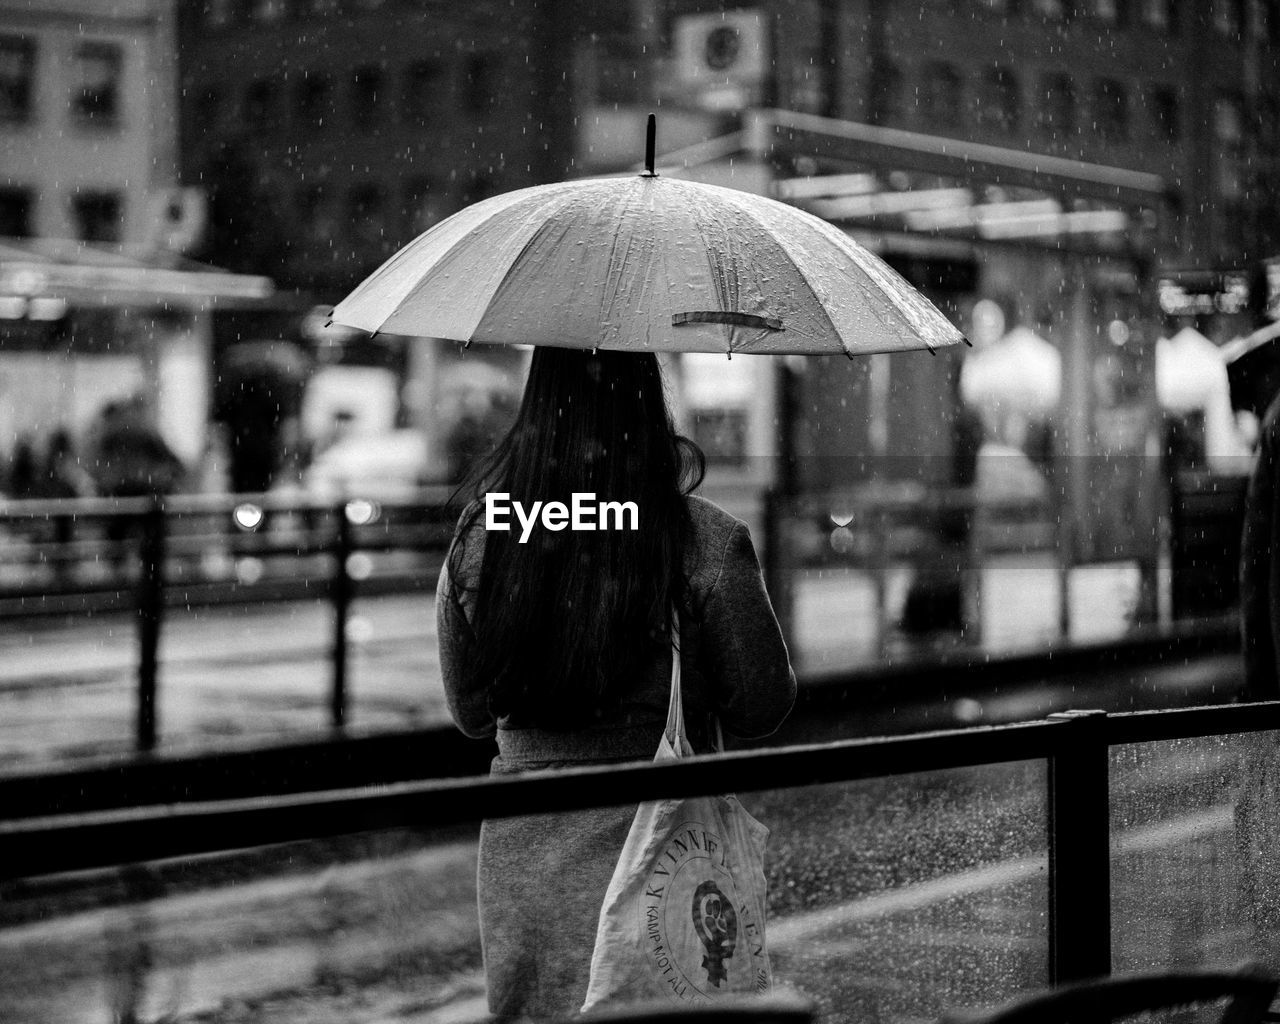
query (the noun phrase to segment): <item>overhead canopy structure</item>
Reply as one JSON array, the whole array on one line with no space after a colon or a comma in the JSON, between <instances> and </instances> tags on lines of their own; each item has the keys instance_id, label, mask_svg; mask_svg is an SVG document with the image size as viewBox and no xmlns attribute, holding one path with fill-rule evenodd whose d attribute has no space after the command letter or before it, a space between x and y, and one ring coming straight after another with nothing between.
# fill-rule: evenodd
<instances>
[{"instance_id":1,"label":"overhead canopy structure","mask_svg":"<svg viewBox=\"0 0 1280 1024\"><path fill-rule=\"evenodd\" d=\"M131 252L119 246L65 240L4 238L0 240L0 319L58 319L68 307L137 307L197 311L252 305L271 296L275 288L268 277L233 273L167 253Z\"/></svg>"},{"instance_id":2,"label":"overhead canopy structure","mask_svg":"<svg viewBox=\"0 0 1280 1024\"><path fill-rule=\"evenodd\" d=\"M778 196L838 224L942 239L1039 244L1057 251L1073 250L1141 257L1153 255L1156 228L1169 195L1166 183L1159 175L985 144L781 110L757 110L747 113L741 137L745 150L765 158L778 153L803 154L814 162L834 163L842 169L829 173L808 173L773 184Z\"/></svg>"}]
</instances>

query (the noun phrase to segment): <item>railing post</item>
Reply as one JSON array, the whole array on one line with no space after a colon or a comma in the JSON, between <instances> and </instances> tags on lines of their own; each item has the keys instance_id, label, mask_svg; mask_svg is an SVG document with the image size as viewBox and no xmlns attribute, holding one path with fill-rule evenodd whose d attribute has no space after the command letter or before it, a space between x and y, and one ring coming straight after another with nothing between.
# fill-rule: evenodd
<instances>
[{"instance_id":1,"label":"railing post","mask_svg":"<svg viewBox=\"0 0 1280 1024\"><path fill-rule=\"evenodd\" d=\"M1105 729L1107 714L1102 711L1068 711L1049 715L1050 720L1066 721L1067 736L1058 753L1048 757L1049 939L1049 981L1054 985L1111 974L1109 752Z\"/></svg>"},{"instance_id":2,"label":"railing post","mask_svg":"<svg viewBox=\"0 0 1280 1024\"><path fill-rule=\"evenodd\" d=\"M770 599L784 639L794 648L795 640L792 631L794 616L794 572L788 540L790 504L785 496L772 487L763 493L763 524L765 545L763 571Z\"/></svg>"},{"instance_id":3,"label":"railing post","mask_svg":"<svg viewBox=\"0 0 1280 1024\"><path fill-rule=\"evenodd\" d=\"M351 526L344 499L335 506L336 525L333 550L334 564L330 591L333 608L334 624L332 655L331 724L336 729L344 728L346 717L348 652L347 631L353 586L347 565L353 548Z\"/></svg>"},{"instance_id":4,"label":"railing post","mask_svg":"<svg viewBox=\"0 0 1280 1024\"><path fill-rule=\"evenodd\" d=\"M139 752L148 752L155 748L157 740L157 706L158 651L164 604L165 514L161 499L156 495L147 511L140 516L141 528L139 547L141 566L137 595L137 610L139 654L136 745Z\"/></svg>"}]
</instances>

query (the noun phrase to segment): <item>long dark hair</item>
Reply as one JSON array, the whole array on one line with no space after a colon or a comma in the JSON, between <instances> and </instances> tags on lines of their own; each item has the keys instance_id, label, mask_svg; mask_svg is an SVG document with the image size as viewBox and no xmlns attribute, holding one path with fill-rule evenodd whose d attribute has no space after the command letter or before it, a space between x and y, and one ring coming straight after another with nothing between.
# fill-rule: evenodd
<instances>
[{"instance_id":1,"label":"long dark hair","mask_svg":"<svg viewBox=\"0 0 1280 1024\"><path fill-rule=\"evenodd\" d=\"M701 450L674 430L656 355L540 348L534 353L520 409L511 429L473 476L476 499L453 553L453 577L477 520L483 525L485 492L506 492L528 510L534 501L570 503L573 493L594 493L597 501L636 502L639 529L552 532L537 524L524 545L513 513L512 532L486 531L481 571L473 588L475 599L472 627L476 640L467 669L469 685L486 689L494 716L517 716L522 725L555 729L581 728L630 687L668 641L672 605L689 610L682 560L690 522L685 496L700 484L706 468Z\"/></svg>"}]
</instances>

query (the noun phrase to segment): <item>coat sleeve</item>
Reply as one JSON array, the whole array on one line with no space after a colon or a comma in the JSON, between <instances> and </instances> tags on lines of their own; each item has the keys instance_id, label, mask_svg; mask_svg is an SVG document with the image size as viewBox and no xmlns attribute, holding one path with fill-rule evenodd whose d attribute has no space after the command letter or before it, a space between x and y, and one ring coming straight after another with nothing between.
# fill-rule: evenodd
<instances>
[{"instance_id":1,"label":"coat sleeve","mask_svg":"<svg viewBox=\"0 0 1280 1024\"><path fill-rule=\"evenodd\" d=\"M1276 520L1277 482L1277 434L1280 430L1280 407L1273 406L1265 418L1258 455L1248 486L1241 549L1240 581L1241 585L1241 624L1246 683L1246 700L1268 700L1280 698L1280 681L1277 677L1277 655L1272 596L1277 567L1274 563L1273 545L1279 525Z\"/></svg>"},{"instance_id":2,"label":"coat sleeve","mask_svg":"<svg viewBox=\"0 0 1280 1024\"><path fill-rule=\"evenodd\" d=\"M742 738L764 737L776 731L791 710L796 696L796 683L788 652L764 585L762 573L747 528L740 523L734 527L726 543L721 568L704 606L701 649L706 675L711 684L715 710L726 730Z\"/></svg>"},{"instance_id":3,"label":"coat sleeve","mask_svg":"<svg viewBox=\"0 0 1280 1024\"><path fill-rule=\"evenodd\" d=\"M450 560L447 556L438 581L436 601L437 633L441 673L448 708L458 728L468 737L481 738L494 735L497 724L488 708L487 695L482 688L468 686L465 665L475 645L474 635L457 595L449 571Z\"/></svg>"}]
</instances>

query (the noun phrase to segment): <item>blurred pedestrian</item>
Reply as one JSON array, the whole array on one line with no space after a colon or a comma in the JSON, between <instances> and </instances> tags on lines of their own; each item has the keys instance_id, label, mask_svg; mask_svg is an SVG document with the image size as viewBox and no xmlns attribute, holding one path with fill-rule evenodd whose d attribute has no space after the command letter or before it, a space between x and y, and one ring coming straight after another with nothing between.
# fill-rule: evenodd
<instances>
[{"instance_id":1,"label":"blurred pedestrian","mask_svg":"<svg viewBox=\"0 0 1280 1024\"><path fill-rule=\"evenodd\" d=\"M186 466L168 445L148 417L141 396L137 396L110 404L104 407L92 432L95 455L94 469L97 488L102 496L124 498L157 497L177 491L186 474ZM125 565L124 543L136 532L135 516L116 514L108 518L105 531L112 548L112 556L119 572Z\"/></svg>"},{"instance_id":2,"label":"blurred pedestrian","mask_svg":"<svg viewBox=\"0 0 1280 1024\"><path fill-rule=\"evenodd\" d=\"M39 473L39 461L34 438L24 434L17 439L11 454L6 484L7 494L14 499L26 499L34 496Z\"/></svg>"},{"instance_id":3,"label":"blurred pedestrian","mask_svg":"<svg viewBox=\"0 0 1280 1024\"><path fill-rule=\"evenodd\" d=\"M147 415L144 403L140 395L105 406L93 431L93 440L96 450L95 473L99 491L105 496L124 497L159 496L177 491L186 474L186 466L172 450Z\"/></svg>"},{"instance_id":4,"label":"blurred pedestrian","mask_svg":"<svg viewBox=\"0 0 1280 1024\"><path fill-rule=\"evenodd\" d=\"M493 774L653 758L668 714L674 616L678 616L685 714L694 751L711 751L716 721L741 738L775 732L794 703L795 680L746 526L715 505L690 493L701 481L705 462L694 444L674 432L656 356L539 348L535 351L516 423L478 471L476 498L463 511L438 589L437 610L441 664L449 707L459 728L469 736L497 738ZM479 908L489 1007L498 1020L572 1016L584 1001L601 905L635 812L634 806L484 822L479 855ZM515 533L486 529L485 492L505 492L528 509L538 500L570 503L572 494L594 494L597 501L636 502L639 528L588 531L533 529L526 543Z\"/></svg>"},{"instance_id":5,"label":"blurred pedestrian","mask_svg":"<svg viewBox=\"0 0 1280 1024\"><path fill-rule=\"evenodd\" d=\"M95 490L94 480L83 466L75 450L75 444L69 429L59 426L50 436L43 461L43 467L39 475L38 490L41 497L58 498L74 498L92 495Z\"/></svg>"},{"instance_id":6,"label":"blurred pedestrian","mask_svg":"<svg viewBox=\"0 0 1280 1024\"><path fill-rule=\"evenodd\" d=\"M70 430L60 426L50 435L38 477L36 493L39 497L63 500L85 497L94 493L94 482L86 470L81 466ZM74 538L75 506L63 505L61 511L51 518L53 548L51 558L56 579L63 584L70 584L74 576L74 552L70 545Z\"/></svg>"}]
</instances>

